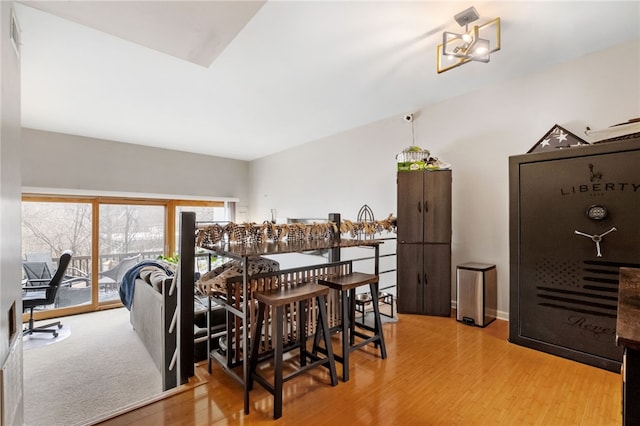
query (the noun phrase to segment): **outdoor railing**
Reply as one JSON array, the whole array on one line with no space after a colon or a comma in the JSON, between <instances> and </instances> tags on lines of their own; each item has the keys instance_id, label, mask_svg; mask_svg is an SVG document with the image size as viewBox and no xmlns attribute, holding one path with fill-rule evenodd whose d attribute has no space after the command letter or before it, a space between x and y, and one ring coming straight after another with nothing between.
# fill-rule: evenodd
<instances>
[{"instance_id":1,"label":"outdoor railing","mask_svg":"<svg viewBox=\"0 0 640 426\"><path fill-rule=\"evenodd\" d=\"M157 259L163 252L159 250L157 251L126 253L99 256L99 272L103 272L111 267L115 266L125 258L134 256L141 255L141 260ZM75 270L83 271L86 275L90 275L92 256L72 256L71 262L69 266L70 271ZM57 265L59 259L54 257L53 261Z\"/></svg>"},{"instance_id":2,"label":"outdoor railing","mask_svg":"<svg viewBox=\"0 0 640 426\"><path fill-rule=\"evenodd\" d=\"M99 272L103 272L115 266L126 258L141 255L141 260L154 260L163 255L163 251L157 250L158 251L138 252L125 253L109 255L103 255L99 256ZM92 256L73 256L69 268L71 270L78 270L83 272L87 275L90 275ZM204 259L204 264L213 264L215 261L215 257L210 253L198 253L195 257ZM53 261L57 265L59 259L54 257ZM199 272L205 272L208 268L204 270Z\"/></svg>"}]
</instances>

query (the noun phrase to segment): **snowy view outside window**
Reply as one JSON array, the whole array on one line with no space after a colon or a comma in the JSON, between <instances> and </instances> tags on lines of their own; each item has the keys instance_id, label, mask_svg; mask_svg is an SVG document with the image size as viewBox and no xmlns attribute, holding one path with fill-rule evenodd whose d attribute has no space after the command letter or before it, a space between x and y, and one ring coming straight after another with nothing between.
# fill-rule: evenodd
<instances>
[{"instance_id":1,"label":"snowy view outside window","mask_svg":"<svg viewBox=\"0 0 640 426\"><path fill-rule=\"evenodd\" d=\"M142 260L156 259L161 255L172 255L179 251L176 247L173 253L165 253L166 240L166 221L167 201L155 202L151 200L139 204L122 201L109 202L90 199L86 200L57 198L53 201L27 198L22 204L22 233L23 287L30 286L29 277L24 268L32 272L37 269L39 274L51 276L55 272L60 255L67 249L73 252L71 263L66 273L71 277L75 277L72 284L61 286L55 303L45 310L90 305L96 307L98 303L120 303L118 291L124 272ZM228 220L228 209L223 202L213 202L214 206L176 206L176 223L172 225L177 245L178 240L180 211L195 211L198 221L209 222L213 221L222 222ZM47 266L33 269L32 265L46 265Z\"/></svg>"}]
</instances>

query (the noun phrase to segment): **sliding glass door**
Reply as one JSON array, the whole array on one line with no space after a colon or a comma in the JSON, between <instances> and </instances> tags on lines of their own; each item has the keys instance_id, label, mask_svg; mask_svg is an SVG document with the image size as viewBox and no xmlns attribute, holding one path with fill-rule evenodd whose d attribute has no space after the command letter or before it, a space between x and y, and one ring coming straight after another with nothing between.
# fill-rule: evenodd
<instances>
[{"instance_id":1,"label":"sliding glass door","mask_svg":"<svg viewBox=\"0 0 640 426\"><path fill-rule=\"evenodd\" d=\"M99 286L98 302L120 302L118 290L127 270L144 259L155 259L164 254L165 234L165 206L161 204L157 205L123 203L115 204L99 204L99 242L98 246L99 260L98 286Z\"/></svg>"},{"instance_id":2,"label":"sliding glass door","mask_svg":"<svg viewBox=\"0 0 640 426\"><path fill-rule=\"evenodd\" d=\"M73 255L67 274L69 279L60 289L55 303L36 313L35 318L39 319L122 306L118 290L127 270L144 260L156 260L160 255L171 256L177 253L177 219L180 211L197 211L197 217L207 220L226 221L234 211L233 203L218 201L192 201L149 199L135 199L108 197L70 197L29 194L23 196L22 210L23 218L22 231L23 287L33 286L37 279L50 277L56 271L58 258L66 250L73 250Z\"/></svg>"},{"instance_id":3,"label":"sliding glass door","mask_svg":"<svg viewBox=\"0 0 640 426\"><path fill-rule=\"evenodd\" d=\"M22 207L22 224L23 288L26 293L30 287L42 282L37 280L50 278L57 268L58 259L64 251L69 250L73 252L71 263L67 270L66 276L53 304L43 310L68 308L92 304L92 283L91 276L92 254L92 222L93 204L83 200L45 201L39 202L23 202Z\"/></svg>"}]
</instances>

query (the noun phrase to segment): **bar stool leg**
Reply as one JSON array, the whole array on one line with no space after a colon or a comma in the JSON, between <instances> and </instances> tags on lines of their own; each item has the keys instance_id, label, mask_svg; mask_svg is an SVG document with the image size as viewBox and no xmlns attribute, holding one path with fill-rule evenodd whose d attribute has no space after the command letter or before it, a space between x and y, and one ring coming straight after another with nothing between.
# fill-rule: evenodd
<instances>
[{"instance_id":1,"label":"bar stool leg","mask_svg":"<svg viewBox=\"0 0 640 426\"><path fill-rule=\"evenodd\" d=\"M306 328L307 308L307 303L306 299L299 302L298 309L299 313L298 342L300 354L300 366L302 367L306 366L307 356L307 346L306 342L307 338Z\"/></svg>"},{"instance_id":2,"label":"bar stool leg","mask_svg":"<svg viewBox=\"0 0 640 426\"><path fill-rule=\"evenodd\" d=\"M387 357L386 347L384 339L378 301L376 297L373 304L374 314L374 331L375 335L379 336L379 341L381 356L382 359L386 359ZM370 290L372 295L378 295L378 282L370 283Z\"/></svg>"},{"instance_id":3,"label":"bar stool leg","mask_svg":"<svg viewBox=\"0 0 640 426\"><path fill-rule=\"evenodd\" d=\"M349 380L349 359L350 347L349 343L351 338L349 332L351 328L349 317L350 315L348 291L343 291L341 296L342 298L341 302L342 314L342 337L341 341L342 345L343 373L343 381L345 382Z\"/></svg>"},{"instance_id":4,"label":"bar stool leg","mask_svg":"<svg viewBox=\"0 0 640 426\"><path fill-rule=\"evenodd\" d=\"M275 339L274 358L275 362L274 369L275 369L274 376L274 419L278 419L282 416L283 384L283 343L282 339L283 329L283 307L279 305L276 309L276 327L274 339Z\"/></svg>"},{"instance_id":5,"label":"bar stool leg","mask_svg":"<svg viewBox=\"0 0 640 426\"><path fill-rule=\"evenodd\" d=\"M349 290L349 327L350 345L353 345L355 342L355 309L356 289L354 288Z\"/></svg>"},{"instance_id":6,"label":"bar stool leg","mask_svg":"<svg viewBox=\"0 0 640 426\"><path fill-rule=\"evenodd\" d=\"M253 337L251 341L251 353L249 373L249 377L246 384L248 391L252 390L253 386L253 374L257 367L259 348L261 337L264 319L265 309L265 305L261 303L259 305L258 315L256 323L256 328L254 332Z\"/></svg>"},{"instance_id":7,"label":"bar stool leg","mask_svg":"<svg viewBox=\"0 0 640 426\"><path fill-rule=\"evenodd\" d=\"M318 332L322 332L324 339L326 351L326 355L329 361L329 368L331 379L331 385L335 387L338 383L337 374L335 364L335 360L332 347L331 336L329 331L328 318L326 306L326 300L325 296L317 296L320 321L319 328L317 324L316 335L316 339L318 335Z\"/></svg>"},{"instance_id":8,"label":"bar stool leg","mask_svg":"<svg viewBox=\"0 0 640 426\"><path fill-rule=\"evenodd\" d=\"M314 339L312 349L312 355L316 355L320 348L319 342L320 344L321 332L324 340L324 334L329 334L328 328L325 330L320 327L316 326L316 331L314 334Z\"/></svg>"}]
</instances>

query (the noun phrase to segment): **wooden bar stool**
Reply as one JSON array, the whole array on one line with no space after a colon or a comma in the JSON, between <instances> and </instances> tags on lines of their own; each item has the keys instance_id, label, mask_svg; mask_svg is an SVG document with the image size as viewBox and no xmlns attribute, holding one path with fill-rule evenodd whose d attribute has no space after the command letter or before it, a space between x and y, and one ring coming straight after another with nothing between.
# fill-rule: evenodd
<instances>
[{"instance_id":1,"label":"wooden bar stool","mask_svg":"<svg viewBox=\"0 0 640 426\"><path fill-rule=\"evenodd\" d=\"M253 297L259 302L258 316L255 329L253 334L248 389L252 389L254 379L258 382L274 396L274 419L280 418L282 414L282 387L284 382L312 368L323 365L327 366L330 372L332 386L337 385L338 381L331 341L327 315L326 298L329 292L329 288L313 282L275 290L254 292ZM283 331L285 311L284 307L289 304L299 302L297 307L300 320L299 324L297 344L287 347L287 351L297 348L300 350L300 367L288 375L283 377ZM274 379L272 384L256 372L259 354L259 350L266 306L275 308L274 318L276 322L274 336L272 335L274 368ZM306 320L308 309L308 301L316 297L319 317L314 340L314 347L313 352L307 352L307 342ZM316 351L320 333L324 336L325 347L322 351L327 357L317 357ZM311 361L307 364L307 358Z\"/></svg>"},{"instance_id":2,"label":"wooden bar stool","mask_svg":"<svg viewBox=\"0 0 640 426\"><path fill-rule=\"evenodd\" d=\"M341 295L341 323L331 330L339 329L342 333L341 356L335 354L335 359L343 364L343 381L349 381L349 353L371 343L380 348L380 355L382 359L386 359L387 355L378 303L373 303L374 317L374 326L370 327L363 324L357 324L359 328L370 330L373 334L369 335L356 330L355 314L356 296L355 288L369 284L371 294L378 295L378 275L354 272L349 274L335 277L330 279L318 279L318 283L339 291ZM316 343L320 339L316 333ZM355 342L356 337L363 340Z\"/></svg>"}]
</instances>

